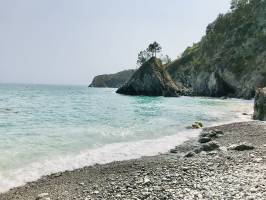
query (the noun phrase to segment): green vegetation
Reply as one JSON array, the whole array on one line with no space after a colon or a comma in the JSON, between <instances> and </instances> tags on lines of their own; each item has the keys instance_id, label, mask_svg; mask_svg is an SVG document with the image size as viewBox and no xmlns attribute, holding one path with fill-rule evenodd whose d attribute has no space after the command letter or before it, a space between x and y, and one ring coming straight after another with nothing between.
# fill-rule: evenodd
<instances>
[{"instance_id":1,"label":"green vegetation","mask_svg":"<svg viewBox=\"0 0 266 200\"><path fill-rule=\"evenodd\" d=\"M220 14L215 21L207 26L206 31L206 35L198 42L187 48L179 58L172 62L168 56L159 55L160 61L164 65L160 65L167 71L178 86L185 88L186 94L201 96L212 96L216 97L223 96L245 98L253 98L257 87L266 87L266 0L232 0L231 7L231 11L225 14ZM154 42L149 45L147 49L142 51L138 54L138 58L137 62L138 66L142 66L153 57L156 58L156 56L162 49L158 43Z\"/></svg>"},{"instance_id":2,"label":"green vegetation","mask_svg":"<svg viewBox=\"0 0 266 200\"><path fill-rule=\"evenodd\" d=\"M161 52L162 48L156 41L154 42L148 46L147 51L148 52L153 56L151 57L156 57L156 53L157 53Z\"/></svg>"},{"instance_id":3,"label":"green vegetation","mask_svg":"<svg viewBox=\"0 0 266 200\"><path fill-rule=\"evenodd\" d=\"M169 65L167 69L176 82L182 82L186 87L191 87L196 95L205 95L212 96L229 95L240 97L249 98L253 97L256 87L265 86L266 84L265 78L266 66L266 1L262 0L232 0L231 7L231 11L226 14L220 14L214 22L208 25L206 30L206 34L201 41L186 49L180 58ZM223 83L223 87L217 84L217 78L215 79L210 75L214 73ZM232 89L229 91L219 91L224 89L224 84Z\"/></svg>"},{"instance_id":4,"label":"green vegetation","mask_svg":"<svg viewBox=\"0 0 266 200\"><path fill-rule=\"evenodd\" d=\"M135 70L126 70L113 74L109 74L99 75L95 77L94 78L92 82L89 86L90 87L101 87L118 88L120 87L134 74Z\"/></svg>"},{"instance_id":5,"label":"green vegetation","mask_svg":"<svg viewBox=\"0 0 266 200\"><path fill-rule=\"evenodd\" d=\"M151 58L154 57L156 58L157 53L161 52L162 50L162 46L161 48L160 44L155 41L153 43L149 44L148 48L145 50L140 51L138 54L137 61L137 65L140 66L141 66ZM171 60L169 56L167 55L160 55L160 59L161 59L163 64L166 65L170 64L171 62Z\"/></svg>"},{"instance_id":6,"label":"green vegetation","mask_svg":"<svg viewBox=\"0 0 266 200\"><path fill-rule=\"evenodd\" d=\"M151 55L148 51L144 50L142 52L141 50L138 54L137 63L138 66L144 65L143 64L151 58Z\"/></svg>"}]
</instances>

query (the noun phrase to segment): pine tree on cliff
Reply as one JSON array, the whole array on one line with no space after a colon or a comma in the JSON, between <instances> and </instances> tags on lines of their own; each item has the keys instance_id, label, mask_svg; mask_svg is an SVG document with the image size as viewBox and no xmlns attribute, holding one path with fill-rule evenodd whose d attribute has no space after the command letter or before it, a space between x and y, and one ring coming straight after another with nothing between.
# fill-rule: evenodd
<instances>
[{"instance_id":1,"label":"pine tree on cliff","mask_svg":"<svg viewBox=\"0 0 266 200\"><path fill-rule=\"evenodd\" d=\"M138 54L137 63L138 66L141 66L146 62L152 57L156 57L156 53L157 53L161 52L162 48L159 43L157 43L156 41L150 44L149 45L147 49L139 52Z\"/></svg>"},{"instance_id":2,"label":"pine tree on cliff","mask_svg":"<svg viewBox=\"0 0 266 200\"><path fill-rule=\"evenodd\" d=\"M140 66L142 65L152 57L152 55L150 54L151 53L145 50L141 51L138 53L137 63L137 66L141 67Z\"/></svg>"},{"instance_id":3,"label":"pine tree on cliff","mask_svg":"<svg viewBox=\"0 0 266 200\"><path fill-rule=\"evenodd\" d=\"M243 7L249 3L250 3L250 0L231 0L231 9L233 10L238 9L242 7Z\"/></svg>"},{"instance_id":4,"label":"pine tree on cliff","mask_svg":"<svg viewBox=\"0 0 266 200\"><path fill-rule=\"evenodd\" d=\"M156 41L154 42L148 46L147 51L148 53L149 51L152 55L152 57L156 57L156 53L157 53L161 52L162 48L161 49L160 43L159 45Z\"/></svg>"}]
</instances>

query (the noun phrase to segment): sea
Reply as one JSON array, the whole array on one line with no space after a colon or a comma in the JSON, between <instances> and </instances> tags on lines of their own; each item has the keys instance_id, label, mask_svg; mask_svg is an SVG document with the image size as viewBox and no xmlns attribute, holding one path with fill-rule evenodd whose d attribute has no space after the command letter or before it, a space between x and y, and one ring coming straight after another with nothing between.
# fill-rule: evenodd
<instances>
[{"instance_id":1,"label":"sea","mask_svg":"<svg viewBox=\"0 0 266 200\"><path fill-rule=\"evenodd\" d=\"M242 113L252 114L254 100L226 99L195 97L182 97L174 98L120 95L115 93L116 89L104 88L89 88L85 86L67 86L4 84L0 84L0 192L4 192L14 187L36 180L42 176L67 170L71 170L91 165L123 160L139 158L143 156L150 156L165 152L191 138L198 136L200 130L192 130L186 128L196 121L202 122L205 127L233 122L250 120L251 116Z\"/></svg>"}]
</instances>

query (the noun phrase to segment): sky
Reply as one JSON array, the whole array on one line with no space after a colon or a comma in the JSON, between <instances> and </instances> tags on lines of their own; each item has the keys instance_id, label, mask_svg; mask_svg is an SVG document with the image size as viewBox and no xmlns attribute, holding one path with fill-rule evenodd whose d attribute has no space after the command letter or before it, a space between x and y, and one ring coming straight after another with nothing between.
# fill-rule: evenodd
<instances>
[{"instance_id":1,"label":"sky","mask_svg":"<svg viewBox=\"0 0 266 200\"><path fill-rule=\"evenodd\" d=\"M162 47L163 53L169 55L172 60L177 58L187 47L200 40L205 33L206 26L216 18L218 14L228 12L230 7L230 0L22 0L0 0L0 83L23 83L46 84L88 85L95 75L118 72L125 69L136 68L137 53L146 48L150 42L157 41Z\"/></svg>"}]
</instances>

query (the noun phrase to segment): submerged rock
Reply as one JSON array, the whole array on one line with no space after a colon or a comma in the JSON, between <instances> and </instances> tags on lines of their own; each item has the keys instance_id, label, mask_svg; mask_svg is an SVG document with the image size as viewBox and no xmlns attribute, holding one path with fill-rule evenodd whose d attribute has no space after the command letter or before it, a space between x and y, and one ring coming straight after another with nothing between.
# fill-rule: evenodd
<instances>
[{"instance_id":1,"label":"submerged rock","mask_svg":"<svg viewBox=\"0 0 266 200\"><path fill-rule=\"evenodd\" d=\"M191 127L193 129L198 129L203 128L203 124L200 122L194 122Z\"/></svg>"},{"instance_id":2,"label":"submerged rock","mask_svg":"<svg viewBox=\"0 0 266 200\"><path fill-rule=\"evenodd\" d=\"M181 86L177 86L172 80L170 76L166 71L164 66L162 64L161 60L154 57L142 65L124 85L117 90L117 93L121 94L130 95L135 95L156 96L177 97L184 93L184 88Z\"/></svg>"},{"instance_id":3,"label":"submerged rock","mask_svg":"<svg viewBox=\"0 0 266 200\"><path fill-rule=\"evenodd\" d=\"M266 86L265 88L261 88L257 89L255 97L254 112L253 118L257 120L261 120L266 121Z\"/></svg>"},{"instance_id":4,"label":"submerged rock","mask_svg":"<svg viewBox=\"0 0 266 200\"><path fill-rule=\"evenodd\" d=\"M191 128L194 129L200 129L201 127L197 124L192 124Z\"/></svg>"}]
</instances>

